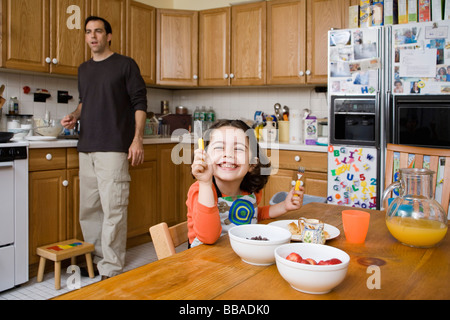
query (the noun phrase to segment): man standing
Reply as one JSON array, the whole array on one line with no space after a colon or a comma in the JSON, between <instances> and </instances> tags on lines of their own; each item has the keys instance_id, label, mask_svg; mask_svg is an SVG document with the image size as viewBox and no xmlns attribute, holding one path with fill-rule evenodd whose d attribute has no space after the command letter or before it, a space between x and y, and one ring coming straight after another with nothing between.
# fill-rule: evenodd
<instances>
[{"instance_id":1,"label":"man standing","mask_svg":"<svg viewBox=\"0 0 450 320\"><path fill-rule=\"evenodd\" d=\"M85 241L95 244L94 261L103 280L121 273L125 263L127 228L127 213L130 177L128 159L134 167L140 164L144 161L143 136L147 106L146 90L145 83L140 74L139 68L133 59L113 52L110 48L112 33L111 25L104 19L99 17L88 17L85 22L85 40L92 52L92 58L80 65L78 72L79 104L76 110L63 118L61 122L64 127L71 130L80 119L81 127L78 145L80 174L80 223Z\"/></svg>"}]
</instances>

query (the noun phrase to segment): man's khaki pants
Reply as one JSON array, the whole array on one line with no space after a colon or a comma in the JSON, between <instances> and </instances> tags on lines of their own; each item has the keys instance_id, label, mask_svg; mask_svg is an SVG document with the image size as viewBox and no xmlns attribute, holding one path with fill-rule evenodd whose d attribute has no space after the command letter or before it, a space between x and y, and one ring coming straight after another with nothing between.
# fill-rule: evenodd
<instances>
[{"instance_id":1,"label":"man's khaki pants","mask_svg":"<svg viewBox=\"0 0 450 320\"><path fill-rule=\"evenodd\" d=\"M79 153L80 179L80 223L85 241L95 245L94 260L101 275L112 277L122 272L125 262L127 231L127 212L129 193L130 176L128 171L129 167L126 153L106 152L94 152L92 153Z\"/></svg>"}]
</instances>

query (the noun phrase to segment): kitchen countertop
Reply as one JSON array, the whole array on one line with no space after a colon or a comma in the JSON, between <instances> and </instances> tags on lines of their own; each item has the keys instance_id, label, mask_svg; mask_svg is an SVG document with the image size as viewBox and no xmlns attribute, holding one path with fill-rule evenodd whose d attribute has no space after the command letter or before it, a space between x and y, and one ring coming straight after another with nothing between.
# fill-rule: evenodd
<instances>
[{"instance_id":1,"label":"kitchen countertop","mask_svg":"<svg viewBox=\"0 0 450 320\"><path fill-rule=\"evenodd\" d=\"M299 151L322 152L327 152L328 148L327 146L309 145L300 144L278 143L271 143L261 142L260 146L265 149L275 149L284 150ZM46 141L28 141L29 148L33 149L38 148L64 148L77 147L78 141L77 139L56 139L58 140ZM158 144L177 143L181 142L190 143L194 143L194 139L191 138L191 136L174 136L176 137L160 138L148 138L144 137L144 144Z\"/></svg>"}]
</instances>

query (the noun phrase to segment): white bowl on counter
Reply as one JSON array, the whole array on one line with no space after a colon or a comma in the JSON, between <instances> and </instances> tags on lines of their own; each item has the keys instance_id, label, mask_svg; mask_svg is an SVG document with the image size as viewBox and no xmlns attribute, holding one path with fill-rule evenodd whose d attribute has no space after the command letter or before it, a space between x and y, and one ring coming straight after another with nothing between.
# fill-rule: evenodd
<instances>
[{"instance_id":1,"label":"white bowl on counter","mask_svg":"<svg viewBox=\"0 0 450 320\"><path fill-rule=\"evenodd\" d=\"M54 137L58 137L62 132L63 128L59 120L50 120L48 126L45 126L45 122L37 120L39 121L35 121L38 128L34 129L34 131L35 135L44 136Z\"/></svg>"},{"instance_id":2,"label":"white bowl on counter","mask_svg":"<svg viewBox=\"0 0 450 320\"><path fill-rule=\"evenodd\" d=\"M231 228L228 232L231 246L237 255L245 262L254 265L267 266L275 263L274 250L281 245L289 243L292 235L289 231L281 227L259 224L247 224ZM269 239L267 240L253 240L252 237L259 237Z\"/></svg>"}]
</instances>

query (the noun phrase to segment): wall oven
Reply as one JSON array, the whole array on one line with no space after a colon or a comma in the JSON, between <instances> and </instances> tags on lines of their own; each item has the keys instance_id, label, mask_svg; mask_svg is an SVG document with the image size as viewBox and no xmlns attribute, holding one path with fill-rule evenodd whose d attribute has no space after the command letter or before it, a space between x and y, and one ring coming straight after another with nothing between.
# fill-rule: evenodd
<instances>
[{"instance_id":1,"label":"wall oven","mask_svg":"<svg viewBox=\"0 0 450 320\"><path fill-rule=\"evenodd\" d=\"M396 144L435 148L450 148L450 97L446 95L423 95L403 96L394 96L390 108L389 141Z\"/></svg>"},{"instance_id":2,"label":"wall oven","mask_svg":"<svg viewBox=\"0 0 450 320\"><path fill-rule=\"evenodd\" d=\"M330 144L339 145L348 145L369 146L378 147L380 139L379 136L379 116L377 98L369 96L331 96L331 103L330 128Z\"/></svg>"}]
</instances>

